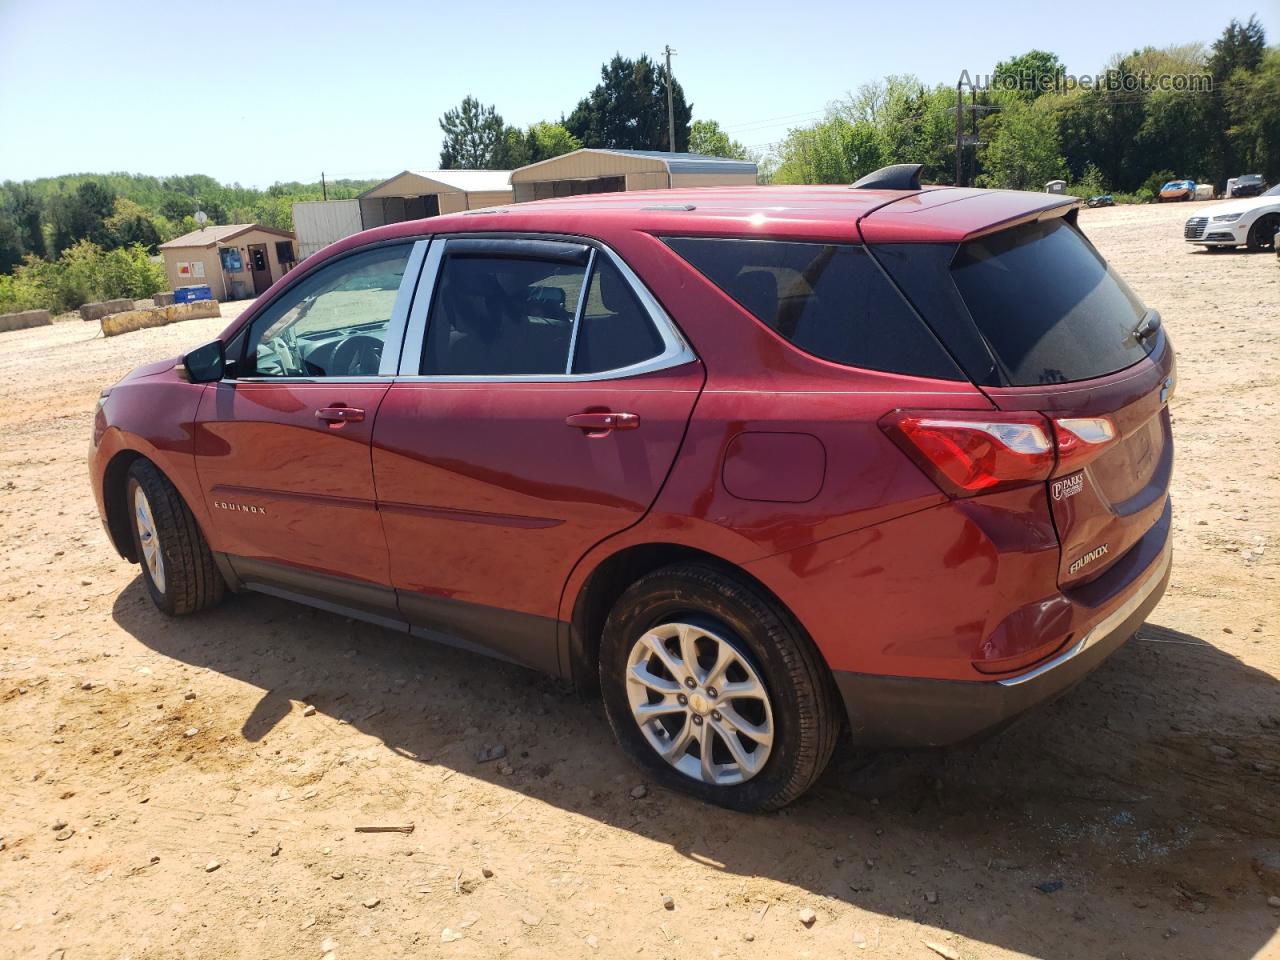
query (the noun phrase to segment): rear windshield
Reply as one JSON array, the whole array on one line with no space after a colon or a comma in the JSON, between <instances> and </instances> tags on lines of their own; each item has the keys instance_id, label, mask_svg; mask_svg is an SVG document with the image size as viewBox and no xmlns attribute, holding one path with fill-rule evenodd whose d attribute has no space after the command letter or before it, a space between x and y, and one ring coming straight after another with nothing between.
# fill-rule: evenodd
<instances>
[{"instance_id":1,"label":"rear windshield","mask_svg":"<svg viewBox=\"0 0 1280 960\"><path fill-rule=\"evenodd\" d=\"M1141 302L1072 224L1057 218L996 233L961 245L951 265L951 275L975 323L1012 385L1037 385L1095 378L1120 370L1143 359L1155 345L1156 338L1139 339L1132 334L1147 312Z\"/></svg>"},{"instance_id":2,"label":"rear windshield","mask_svg":"<svg viewBox=\"0 0 1280 960\"><path fill-rule=\"evenodd\" d=\"M861 246L723 238L667 238L670 247L759 320L803 351L824 359L848 366L941 379L961 380L965 377L940 343Z\"/></svg>"}]
</instances>

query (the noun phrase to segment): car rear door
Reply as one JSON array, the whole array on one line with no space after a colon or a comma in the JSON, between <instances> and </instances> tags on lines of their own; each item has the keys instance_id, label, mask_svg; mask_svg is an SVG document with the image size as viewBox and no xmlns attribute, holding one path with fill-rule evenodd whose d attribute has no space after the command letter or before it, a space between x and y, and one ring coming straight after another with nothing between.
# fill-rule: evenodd
<instances>
[{"instance_id":1,"label":"car rear door","mask_svg":"<svg viewBox=\"0 0 1280 960\"><path fill-rule=\"evenodd\" d=\"M369 446L375 415L390 386L395 362L381 366L384 351L397 357L414 281L425 254L426 241L410 241L354 251L317 267L259 309L229 346L230 376L210 387L200 405L195 426L196 467L215 527L210 538L246 583L273 592L300 593L391 617L396 614L384 538L377 510Z\"/></svg>"},{"instance_id":2,"label":"car rear door","mask_svg":"<svg viewBox=\"0 0 1280 960\"><path fill-rule=\"evenodd\" d=\"M395 586L403 615L425 636L477 647L543 670L557 671L556 616L563 587L574 564L597 542L639 521L656 497L681 443L704 378L703 369L655 299L617 255L596 243L501 236L433 240L410 317L400 373L381 406L373 432L373 470Z\"/></svg>"}]
</instances>

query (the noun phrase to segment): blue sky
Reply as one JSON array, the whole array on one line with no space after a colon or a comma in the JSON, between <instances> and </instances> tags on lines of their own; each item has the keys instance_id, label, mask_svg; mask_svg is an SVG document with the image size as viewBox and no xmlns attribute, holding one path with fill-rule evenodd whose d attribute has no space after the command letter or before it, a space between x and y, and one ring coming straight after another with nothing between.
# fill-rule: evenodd
<instances>
[{"instance_id":1,"label":"blue sky","mask_svg":"<svg viewBox=\"0 0 1280 960\"><path fill-rule=\"evenodd\" d=\"M1212 4L1182 0L1135 4L1086 0L1072 4L845 3L817 0L806 3L557 3L326 2L201 4L39 0L0 0L0 181L75 172L203 173L248 185L329 177L382 178L406 168L430 169L438 165L439 115L469 93L496 105L507 121L521 125L567 114L598 80L600 64L615 53L657 56L667 42L678 51L673 65L698 118L715 118L745 145L764 145L821 114L827 102L887 73L914 73L927 82L954 82L962 69L985 74L1001 59L1037 46L1056 52L1072 73L1097 73L1113 53L1147 45L1212 41L1233 17L1257 13L1273 45L1280 41L1280 4L1275 0L1226 0Z\"/></svg>"}]
</instances>

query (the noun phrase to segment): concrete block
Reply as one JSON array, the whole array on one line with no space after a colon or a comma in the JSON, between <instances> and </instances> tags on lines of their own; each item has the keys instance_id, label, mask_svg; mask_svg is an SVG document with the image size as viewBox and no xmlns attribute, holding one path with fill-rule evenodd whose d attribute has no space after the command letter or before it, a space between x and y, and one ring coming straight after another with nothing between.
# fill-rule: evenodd
<instances>
[{"instance_id":1,"label":"concrete block","mask_svg":"<svg viewBox=\"0 0 1280 960\"><path fill-rule=\"evenodd\" d=\"M217 301L207 300L184 304L173 304L168 306L148 308L113 314L103 317L101 323L104 336L113 336L141 329L166 325L187 320L220 316L220 306Z\"/></svg>"},{"instance_id":2,"label":"concrete block","mask_svg":"<svg viewBox=\"0 0 1280 960\"><path fill-rule=\"evenodd\" d=\"M82 304L79 309L83 321L98 321L105 315L133 310L135 306L134 301L129 299L117 299L106 301Z\"/></svg>"},{"instance_id":3,"label":"concrete block","mask_svg":"<svg viewBox=\"0 0 1280 960\"><path fill-rule=\"evenodd\" d=\"M9 331L52 324L52 318L49 310L31 310L0 315L0 332Z\"/></svg>"},{"instance_id":4,"label":"concrete block","mask_svg":"<svg viewBox=\"0 0 1280 960\"><path fill-rule=\"evenodd\" d=\"M168 306L174 304L174 294L172 291L156 292L152 298L155 306L160 307Z\"/></svg>"}]
</instances>

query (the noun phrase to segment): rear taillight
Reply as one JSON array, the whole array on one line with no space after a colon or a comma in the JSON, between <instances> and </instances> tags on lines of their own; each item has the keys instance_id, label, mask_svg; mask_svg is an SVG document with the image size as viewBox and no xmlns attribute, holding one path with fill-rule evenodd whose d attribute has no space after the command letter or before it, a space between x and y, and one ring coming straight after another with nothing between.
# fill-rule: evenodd
<instances>
[{"instance_id":1,"label":"rear taillight","mask_svg":"<svg viewBox=\"0 0 1280 960\"><path fill-rule=\"evenodd\" d=\"M1117 438L1117 432L1113 423L1105 417L1089 418L1058 418L1053 421L1057 450L1058 464L1056 473L1060 474L1074 472L1099 455Z\"/></svg>"},{"instance_id":2,"label":"rear taillight","mask_svg":"<svg viewBox=\"0 0 1280 960\"><path fill-rule=\"evenodd\" d=\"M897 411L880 420L882 428L943 490L955 496L964 497L1046 481L1055 464L1055 453L1048 422L1037 414L1021 414Z\"/></svg>"},{"instance_id":3,"label":"rear taillight","mask_svg":"<svg viewBox=\"0 0 1280 960\"><path fill-rule=\"evenodd\" d=\"M940 411L895 411L880 420L881 427L945 492L961 498L1046 481L1051 475L1074 472L1101 453L1116 439L1117 431L1106 417L1048 419L1036 413L1016 413Z\"/></svg>"}]
</instances>

